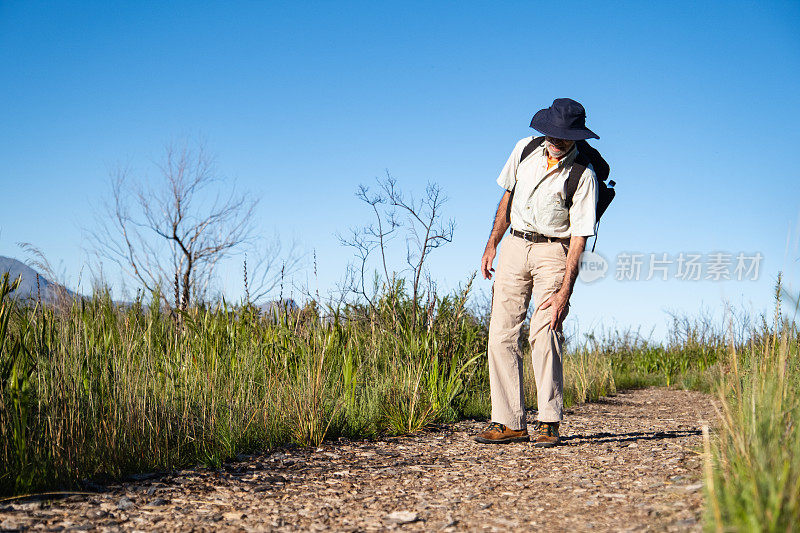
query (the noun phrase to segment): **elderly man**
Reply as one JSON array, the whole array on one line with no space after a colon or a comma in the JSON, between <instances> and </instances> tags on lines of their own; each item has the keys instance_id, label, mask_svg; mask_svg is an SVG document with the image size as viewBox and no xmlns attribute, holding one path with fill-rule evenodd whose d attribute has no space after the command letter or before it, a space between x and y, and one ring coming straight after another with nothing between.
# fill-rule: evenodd
<instances>
[{"instance_id":1,"label":"elderly man","mask_svg":"<svg viewBox=\"0 0 800 533\"><path fill-rule=\"evenodd\" d=\"M538 397L538 419L532 440L536 447L551 447L559 443L559 423L563 418L562 323L568 311L570 298L578 272L580 255L584 250L588 236L594 236L598 185L595 170L578 153L576 141L599 137L585 126L585 110L579 102L564 98L555 100L551 106L536 113L530 125L546 137L527 137L516 144L497 181L505 190L498 206L492 230L482 258L481 267L484 278L491 279L497 247L510 225L510 236L504 240L492 289L492 307L488 345L492 414L492 421L486 429L474 438L480 443L503 443L528 440L524 399L522 353L520 347L520 333L532 295L536 306L530 321L529 339Z\"/></svg>"}]
</instances>

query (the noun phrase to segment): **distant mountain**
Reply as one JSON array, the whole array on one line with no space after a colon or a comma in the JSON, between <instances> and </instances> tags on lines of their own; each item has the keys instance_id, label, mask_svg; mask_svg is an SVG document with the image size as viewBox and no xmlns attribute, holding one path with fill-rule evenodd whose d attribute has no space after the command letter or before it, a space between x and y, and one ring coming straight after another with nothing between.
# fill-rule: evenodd
<instances>
[{"instance_id":1,"label":"distant mountain","mask_svg":"<svg viewBox=\"0 0 800 533\"><path fill-rule=\"evenodd\" d=\"M19 260L10 257L0 256L0 277L8 271L11 282L21 275L22 279L17 290L12 293L12 297L20 301L26 300L37 301L40 295L43 302L48 304L56 302L60 291L65 291L69 297L78 297L76 293L67 289L61 285L46 278L34 269ZM270 301L258 306L262 312L269 314L275 311L297 311L301 308L294 299L286 299ZM117 301L117 305L129 306L131 302ZM38 276L38 289L37 286L37 274Z\"/></svg>"},{"instance_id":2,"label":"distant mountain","mask_svg":"<svg viewBox=\"0 0 800 533\"><path fill-rule=\"evenodd\" d=\"M261 311L269 314L275 311L280 312L285 310L294 312L300 309L297 303L292 299L284 299L282 300L278 300L270 301L258 306Z\"/></svg>"},{"instance_id":3,"label":"distant mountain","mask_svg":"<svg viewBox=\"0 0 800 533\"><path fill-rule=\"evenodd\" d=\"M43 302L50 303L56 301L60 290L65 290L69 296L75 296L75 293L65 288L59 284L47 279L32 268L20 261L11 257L0 256L0 277L8 271L11 282L21 275L22 279L17 290L12 293L12 297L18 300L36 300L40 297ZM38 276L38 288L37 285L37 274Z\"/></svg>"}]
</instances>

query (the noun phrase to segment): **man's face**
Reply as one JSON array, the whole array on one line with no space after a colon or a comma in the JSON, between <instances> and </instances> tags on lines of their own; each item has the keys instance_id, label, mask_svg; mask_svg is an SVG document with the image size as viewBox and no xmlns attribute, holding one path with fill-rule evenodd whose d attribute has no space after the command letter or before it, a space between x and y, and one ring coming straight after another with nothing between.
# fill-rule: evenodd
<instances>
[{"instance_id":1,"label":"man's face","mask_svg":"<svg viewBox=\"0 0 800 533\"><path fill-rule=\"evenodd\" d=\"M575 141L555 138L553 137L547 136L545 137L547 150L550 156L554 158L559 158L564 156L573 146Z\"/></svg>"},{"instance_id":2,"label":"man's face","mask_svg":"<svg viewBox=\"0 0 800 533\"><path fill-rule=\"evenodd\" d=\"M571 148L575 141L555 138L554 137L546 136L546 140L551 144L558 149L563 151L567 151Z\"/></svg>"}]
</instances>

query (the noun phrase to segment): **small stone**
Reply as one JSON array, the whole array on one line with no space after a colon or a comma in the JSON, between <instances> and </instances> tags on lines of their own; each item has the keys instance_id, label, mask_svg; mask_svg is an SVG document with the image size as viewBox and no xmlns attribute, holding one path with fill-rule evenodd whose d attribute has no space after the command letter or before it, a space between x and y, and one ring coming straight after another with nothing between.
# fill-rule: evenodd
<instances>
[{"instance_id":1,"label":"small stone","mask_svg":"<svg viewBox=\"0 0 800 533\"><path fill-rule=\"evenodd\" d=\"M400 524L405 524L415 522L419 519L418 514L414 512L410 511L395 511L386 516L387 520Z\"/></svg>"},{"instance_id":2,"label":"small stone","mask_svg":"<svg viewBox=\"0 0 800 533\"><path fill-rule=\"evenodd\" d=\"M135 505L133 501L129 498L127 496L123 496L119 501L117 505L117 508L121 510L128 510L134 507Z\"/></svg>"},{"instance_id":3,"label":"small stone","mask_svg":"<svg viewBox=\"0 0 800 533\"><path fill-rule=\"evenodd\" d=\"M0 522L0 527L3 531L12 530L16 530L20 529L20 528L17 522L11 519L5 519L4 521Z\"/></svg>"},{"instance_id":4,"label":"small stone","mask_svg":"<svg viewBox=\"0 0 800 533\"><path fill-rule=\"evenodd\" d=\"M231 512L227 512L222 515L225 520L238 520L242 519L246 517L246 515L240 511L233 511Z\"/></svg>"},{"instance_id":5,"label":"small stone","mask_svg":"<svg viewBox=\"0 0 800 533\"><path fill-rule=\"evenodd\" d=\"M703 485L702 481L701 483L692 484L685 487L686 490L691 492L696 491L702 489Z\"/></svg>"},{"instance_id":6,"label":"small stone","mask_svg":"<svg viewBox=\"0 0 800 533\"><path fill-rule=\"evenodd\" d=\"M157 498L153 500L147 505L152 506L164 506L170 504L169 500L168 500L161 498Z\"/></svg>"},{"instance_id":7,"label":"small stone","mask_svg":"<svg viewBox=\"0 0 800 533\"><path fill-rule=\"evenodd\" d=\"M42 503L39 501L32 501L34 502L29 502L18 504L13 505L14 509L17 510L28 511L28 512L32 511L36 511L42 508Z\"/></svg>"}]
</instances>

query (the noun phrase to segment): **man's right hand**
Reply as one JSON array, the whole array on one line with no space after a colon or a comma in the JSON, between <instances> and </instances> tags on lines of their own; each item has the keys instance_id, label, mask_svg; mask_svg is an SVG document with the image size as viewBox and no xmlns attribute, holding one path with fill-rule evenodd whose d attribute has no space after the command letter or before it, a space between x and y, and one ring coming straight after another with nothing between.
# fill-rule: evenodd
<instances>
[{"instance_id":1,"label":"man's right hand","mask_svg":"<svg viewBox=\"0 0 800 533\"><path fill-rule=\"evenodd\" d=\"M509 203L511 200L511 192L505 190L498 205L492 230L489 237L481 262L481 271L484 279L491 279L494 271L492 264L495 257L497 248L510 224L507 216Z\"/></svg>"},{"instance_id":2,"label":"man's right hand","mask_svg":"<svg viewBox=\"0 0 800 533\"><path fill-rule=\"evenodd\" d=\"M481 271L483 275L484 279L491 279L494 271L492 267L493 261L495 257L496 253L496 247L487 246L482 257L481 264Z\"/></svg>"}]
</instances>

